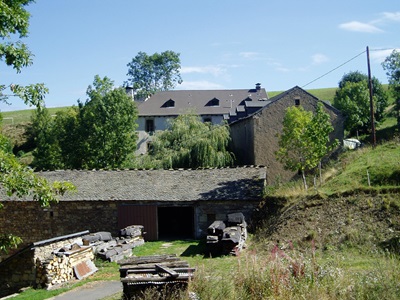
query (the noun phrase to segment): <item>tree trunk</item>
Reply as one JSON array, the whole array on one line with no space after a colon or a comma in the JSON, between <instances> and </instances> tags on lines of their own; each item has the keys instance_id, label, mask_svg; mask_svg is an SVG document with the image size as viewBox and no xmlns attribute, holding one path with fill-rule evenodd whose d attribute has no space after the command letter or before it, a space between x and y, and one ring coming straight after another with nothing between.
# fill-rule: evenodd
<instances>
[{"instance_id":1,"label":"tree trunk","mask_svg":"<svg viewBox=\"0 0 400 300\"><path fill-rule=\"evenodd\" d=\"M304 170L302 170L302 175L304 187L307 192L308 188L307 184Z\"/></svg>"}]
</instances>

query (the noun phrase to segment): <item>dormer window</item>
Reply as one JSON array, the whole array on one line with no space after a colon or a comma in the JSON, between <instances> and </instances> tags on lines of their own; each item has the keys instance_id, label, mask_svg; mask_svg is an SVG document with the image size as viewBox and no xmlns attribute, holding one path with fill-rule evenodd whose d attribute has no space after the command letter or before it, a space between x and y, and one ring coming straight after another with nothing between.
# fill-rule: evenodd
<instances>
[{"instance_id":1,"label":"dormer window","mask_svg":"<svg viewBox=\"0 0 400 300\"><path fill-rule=\"evenodd\" d=\"M219 99L215 98L211 99L206 105L207 106L219 106L219 101L220 103Z\"/></svg>"},{"instance_id":2,"label":"dormer window","mask_svg":"<svg viewBox=\"0 0 400 300\"><path fill-rule=\"evenodd\" d=\"M169 99L169 100L165 102L162 106L164 108L176 107L175 106L175 101L171 99Z\"/></svg>"}]
</instances>

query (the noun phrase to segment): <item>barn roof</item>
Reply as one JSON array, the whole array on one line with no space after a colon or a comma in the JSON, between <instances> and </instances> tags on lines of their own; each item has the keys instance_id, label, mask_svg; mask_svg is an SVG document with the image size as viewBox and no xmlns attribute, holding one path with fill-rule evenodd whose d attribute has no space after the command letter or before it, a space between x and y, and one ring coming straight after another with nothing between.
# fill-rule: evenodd
<instances>
[{"instance_id":1,"label":"barn roof","mask_svg":"<svg viewBox=\"0 0 400 300\"><path fill-rule=\"evenodd\" d=\"M69 181L77 187L77 191L60 197L60 201L112 200L165 201L186 201L209 200L261 200L267 170L263 167L236 167L238 168L202 169L192 170L188 169L170 170L66 170L42 172L36 173L51 181Z\"/></svg>"}]
</instances>

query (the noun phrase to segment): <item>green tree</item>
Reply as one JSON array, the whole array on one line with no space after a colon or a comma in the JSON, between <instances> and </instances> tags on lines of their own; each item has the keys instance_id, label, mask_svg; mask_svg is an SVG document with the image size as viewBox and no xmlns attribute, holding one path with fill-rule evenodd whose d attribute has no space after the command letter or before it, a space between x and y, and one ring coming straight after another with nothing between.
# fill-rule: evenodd
<instances>
[{"instance_id":1,"label":"green tree","mask_svg":"<svg viewBox=\"0 0 400 300\"><path fill-rule=\"evenodd\" d=\"M42 206L47 206L51 203L57 201L57 196L66 192L74 188L70 183L64 182L55 182L51 184L44 179L34 174L32 170L20 164L13 155L10 150L9 143L5 137L0 134L0 185L9 197L14 196L21 197L29 195ZM17 72L21 72L21 69L32 64L32 54L28 49L26 45L20 41L13 42L13 38L17 35L21 38L26 36L28 32L29 22L29 14L24 7L33 1L32 0L0 0L0 37L2 41L0 44L0 60L4 61L6 65L13 67ZM43 84L26 86L1 84L0 87L0 101L8 101L8 96L2 93L8 87L16 95L21 97L26 104L38 106L43 105L44 95L48 92ZM17 246L22 240L10 233L0 233L0 251L7 251L10 247Z\"/></svg>"},{"instance_id":2,"label":"green tree","mask_svg":"<svg viewBox=\"0 0 400 300\"><path fill-rule=\"evenodd\" d=\"M32 165L35 169L46 170L62 168L61 161L61 156L60 149L58 146L54 130L56 128L47 108L43 107L38 107L32 117L31 134L33 137L34 143L36 147L33 152L34 159Z\"/></svg>"},{"instance_id":3,"label":"green tree","mask_svg":"<svg viewBox=\"0 0 400 300\"><path fill-rule=\"evenodd\" d=\"M203 123L198 115L190 114L183 114L172 120L167 130L156 133L153 143L153 148L149 156L157 168L190 168L213 167L222 167L231 165L234 159L233 154L227 150L228 144L230 140L230 136L228 127L224 125L213 125L209 123Z\"/></svg>"},{"instance_id":4,"label":"green tree","mask_svg":"<svg viewBox=\"0 0 400 300\"><path fill-rule=\"evenodd\" d=\"M374 98L374 118L376 122L382 121L384 117L384 112L388 104L388 93L384 90L383 86L380 82L376 77L372 77L371 82L372 80L372 91ZM368 94L369 98L368 80L369 82L368 76L358 71L354 71L348 73L344 75L339 83L339 89L341 89L349 82L357 83L360 82L364 82L367 84Z\"/></svg>"},{"instance_id":5,"label":"green tree","mask_svg":"<svg viewBox=\"0 0 400 300\"><path fill-rule=\"evenodd\" d=\"M337 145L337 142L330 142L329 135L333 130L329 115L325 112L321 103L318 104L315 114L309 111L304 110L302 106L298 107L294 106L287 108L283 123L283 130L279 140L279 149L276 153L277 159L284 164L285 168L292 171L301 171L303 182L305 190L308 188L305 175L306 171L317 167L323 157Z\"/></svg>"},{"instance_id":6,"label":"green tree","mask_svg":"<svg viewBox=\"0 0 400 300\"><path fill-rule=\"evenodd\" d=\"M363 81L358 82L346 82L344 86L336 91L334 102L334 106L343 112L346 116L345 129L352 133L360 131L358 130L365 131L370 127L370 122L371 118L370 113L370 97L367 82Z\"/></svg>"},{"instance_id":7,"label":"green tree","mask_svg":"<svg viewBox=\"0 0 400 300\"><path fill-rule=\"evenodd\" d=\"M126 93L122 88L113 89L113 81L106 77L102 79L97 75L94 80L93 86L88 87L87 94L89 98L84 105L80 105L81 114L80 127L83 134L85 158L83 168L115 168L122 167L127 160L128 156L135 151L137 138L136 130L137 126L137 109L136 105Z\"/></svg>"},{"instance_id":8,"label":"green tree","mask_svg":"<svg viewBox=\"0 0 400 300\"><path fill-rule=\"evenodd\" d=\"M28 33L30 13L24 7L33 2L33 0L0 0L0 38L2 41L0 44L0 60L5 62L6 65L11 67L16 70L17 74L21 72L23 68L29 66L33 63L32 59L33 55L25 44L20 39L27 37ZM44 99L44 95L48 93L48 89L42 84L32 84L27 86L23 86L16 84L0 84L0 101L8 102L7 101L10 96L3 93L8 87L13 94L22 98L25 104L39 106L43 104ZM16 40L16 36L20 38Z\"/></svg>"},{"instance_id":9,"label":"green tree","mask_svg":"<svg viewBox=\"0 0 400 300\"><path fill-rule=\"evenodd\" d=\"M385 70L388 77L389 84L389 88L395 100L396 104L398 127L400 131L400 52L393 50L392 52L385 60L382 64L384 70Z\"/></svg>"},{"instance_id":10,"label":"green tree","mask_svg":"<svg viewBox=\"0 0 400 300\"><path fill-rule=\"evenodd\" d=\"M139 99L148 97L159 91L165 91L174 88L177 83L181 85L182 81L180 74L180 54L169 50L161 53L155 53L149 56L144 52L140 52L133 58L131 62L127 64L128 68L127 76L129 77L126 83L127 85L131 85L135 91L136 95Z\"/></svg>"},{"instance_id":11,"label":"green tree","mask_svg":"<svg viewBox=\"0 0 400 300\"><path fill-rule=\"evenodd\" d=\"M124 88L114 88L114 82L107 77L101 78L96 74L93 84L88 87L87 92L88 98L85 103L78 102L78 107L73 107L68 110L57 113L56 117L50 120L48 118L43 120L43 115L34 123L35 138L37 142L37 149L34 153L34 166L39 169L74 168L82 169L105 168L122 168L136 148L137 109L135 103L125 92ZM52 158L46 161L46 157Z\"/></svg>"}]
</instances>

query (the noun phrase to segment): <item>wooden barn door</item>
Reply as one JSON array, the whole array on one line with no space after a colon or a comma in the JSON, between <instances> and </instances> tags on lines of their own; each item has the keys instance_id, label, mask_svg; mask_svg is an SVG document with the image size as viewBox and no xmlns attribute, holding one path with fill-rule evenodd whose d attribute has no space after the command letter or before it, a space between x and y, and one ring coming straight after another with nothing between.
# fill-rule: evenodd
<instances>
[{"instance_id":1,"label":"wooden barn door","mask_svg":"<svg viewBox=\"0 0 400 300\"><path fill-rule=\"evenodd\" d=\"M118 210L118 225L119 229L132 225L143 225L145 234L144 237L146 241L153 241L158 240L157 207L156 205L119 205Z\"/></svg>"}]
</instances>

